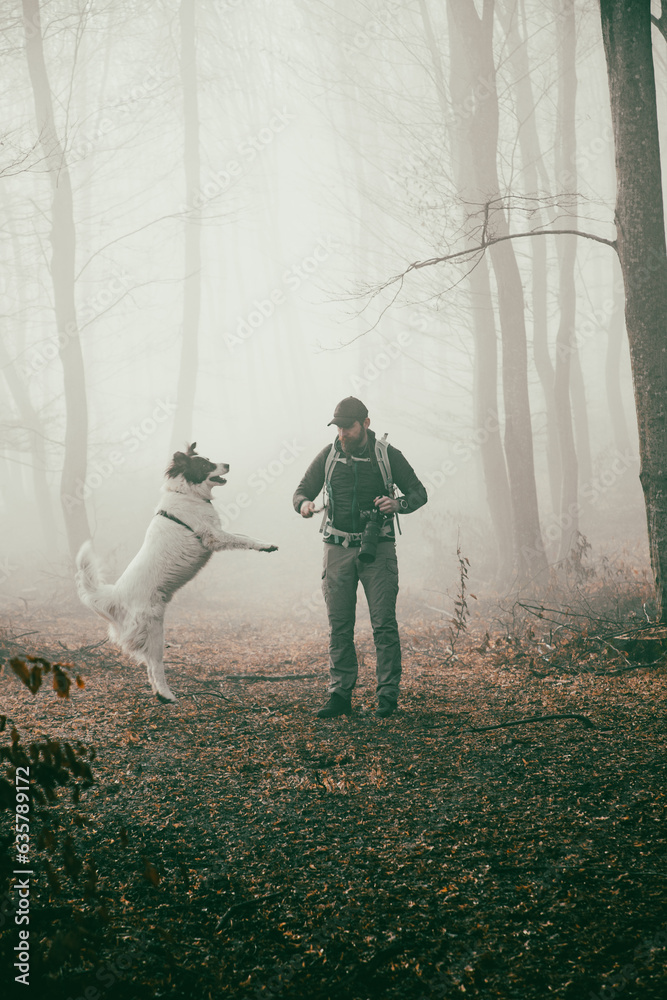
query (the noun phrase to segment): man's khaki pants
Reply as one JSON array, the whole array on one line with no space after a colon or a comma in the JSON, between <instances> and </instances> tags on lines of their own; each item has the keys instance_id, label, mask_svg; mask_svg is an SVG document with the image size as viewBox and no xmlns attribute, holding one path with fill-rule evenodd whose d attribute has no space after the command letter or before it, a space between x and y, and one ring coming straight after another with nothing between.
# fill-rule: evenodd
<instances>
[{"instance_id":1,"label":"man's khaki pants","mask_svg":"<svg viewBox=\"0 0 667 1000\"><path fill-rule=\"evenodd\" d=\"M395 542L387 541L378 543L376 559L370 563L359 562L359 547L346 547L325 543L322 584L330 626L330 680L329 691L349 700L357 680L358 666L354 641L357 591L358 581L362 583L367 599L377 656L377 695L396 705L401 675L401 654L395 608L398 591L398 571Z\"/></svg>"}]
</instances>

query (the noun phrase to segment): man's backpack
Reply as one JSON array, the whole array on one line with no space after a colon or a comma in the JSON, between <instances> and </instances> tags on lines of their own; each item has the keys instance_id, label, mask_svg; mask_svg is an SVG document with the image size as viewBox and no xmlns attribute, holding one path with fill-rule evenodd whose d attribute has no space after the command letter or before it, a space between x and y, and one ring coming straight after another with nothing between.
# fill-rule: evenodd
<instances>
[{"instance_id":1,"label":"man's backpack","mask_svg":"<svg viewBox=\"0 0 667 1000\"><path fill-rule=\"evenodd\" d=\"M388 451L387 432L380 438L375 438L375 456L378 467L383 479L387 495L394 497L395 491ZM322 532L329 516L333 517L330 483L334 466L337 460L344 460L337 449L335 440L326 459L323 490L323 500L324 514L320 530ZM396 513L396 523L400 534L401 532L398 516Z\"/></svg>"}]
</instances>

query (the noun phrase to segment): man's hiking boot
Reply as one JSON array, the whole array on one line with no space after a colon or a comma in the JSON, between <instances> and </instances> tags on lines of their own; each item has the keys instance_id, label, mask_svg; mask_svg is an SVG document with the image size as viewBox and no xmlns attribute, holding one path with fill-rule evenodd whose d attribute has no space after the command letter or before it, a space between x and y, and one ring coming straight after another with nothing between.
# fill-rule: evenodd
<instances>
[{"instance_id":1,"label":"man's hiking boot","mask_svg":"<svg viewBox=\"0 0 667 1000\"><path fill-rule=\"evenodd\" d=\"M397 707L396 703L381 697L379 700L378 708L375 712L375 716L382 719L387 718L393 714L396 711Z\"/></svg>"},{"instance_id":2,"label":"man's hiking boot","mask_svg":"<svg viewBox=\"0 0 667 1000\"><path fill-rule=\"evenodd\" d=\"M317 713L317 717L327 719L332 718L336 718L342 715L350 716L352 712L351 702L338 694L332 693L327 704Z\"/></svg>"}]
</instances>

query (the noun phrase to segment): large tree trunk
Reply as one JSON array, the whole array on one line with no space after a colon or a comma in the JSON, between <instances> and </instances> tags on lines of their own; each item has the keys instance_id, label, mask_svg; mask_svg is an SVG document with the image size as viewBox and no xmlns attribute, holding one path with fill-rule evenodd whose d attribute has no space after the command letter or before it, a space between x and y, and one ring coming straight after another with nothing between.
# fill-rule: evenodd
<instances>
[{"instance_id":1,"label":"large tree trunk","mask_svg":"<svg viewBox=\"0 0 667 1000\"><path fill-rule=\"evenodd\" d=\"M606 394L610 421L612 428L615 446L623 454L629 453L632 449L621 388L620 364L625 332L624 309L624 298L622 289L617 286L616 273L619 264L614 257L614 294L613 311L609 321L605 371Z\"/></svg>"},{"instance_id":2,"label":"large tree trunk","mask_svg":"<svg viewBox=\"0 0 667 1000\"><path fill-rule=\"evenodd\" d=\"M618 252L625 286L626 316L638 422L641 469L640 477L645 497L651 558L655 579L659 620L667 619L667 269L659 139L651 33L650 0L601 0L601 21L607 65L614 135L617 178L616 222Z\"/></svg>"},{"instance_id":3,"label":"large tree trunk","mask_svg":"<svg viewBox=\"0 0 667 1000\"><path fill-rule=\"evenodd\" d=\"M27 388L18 372L15 360L11 358L5 347L4 343L0 338L0 364L20 417L21 422L28 433L32 455L32 475L35 498L42 534L42 542L45 553L49 556L54 555L57 535L57 530L46 472L46 456L44 427L31 402Z\"/></svg>"},{"instance_id":4,"label":"large tree trunk","mask_svg":"<svg viewBox=\"0 0 667 1000\"><path fill-rule=\"evenodd\" d=\"M497 336L488 266L484 260L469 275L470 298L475 349L474 362L474 415L486 490L486 496L497 546L497 579L501 585L510 583L513 565L512 511L506 461L502 445L498 400L498 365Z\"/></svg>"},{"instance_id":5,"label":"large tree trunk","mask_svg":"<svg viewBox=\"0 0 667 1000\"><path fill-rule=\"evenodd\" d=\"M29 386L20 374L20 365L16 357L12 358L4 342L0 337L0 364L22 422L29 435L30 447L32 455L32 475L35 500L42 532L43 550L48 557L56 555L58 531L51 494L46 473L47 461L45 442L46 437L44 424L30 398ZM21 306L21 320L17 320L17 342L13 354L20 354L25 348L25 318L29 313L29 306L23 293L24 282L19 278L18 298ZM7 213L11 230L11 240L15 261L21 261L20 244L13 225L11 207L3 195L2 200Z\"/></svg>"},{"instance_id":6,"label":"large tree trunk","mask_svg":"<svg viewBox=\"0 0 667 1000\"><path fill-rule=\"evenodd\" d=\"M579 532L578 503L578 466L573 427L571 399L572 360L576 347L575 329L576 311L575 267L577 250L577 237L568 234L557 241L560 282L559 296L560 318L557 336L554 387L562 473L559 522L561 526L559 559L566 559L576 544ZM556 171L557 185L565 177L572 178L559 202L562 228L577 229L576 180L571 173L575 170L576 148L575 115L577 82L575 60L576 45L574 4L567 2L558 12L558 110L556 156Z\"/></svg>"},{"instance_id":7,"label":"large tree trunk","mask_svg":"<svg viewBox=\"0 0 667 1000\"><path fill-rule=\"evenodd\" d=\"M201 216L196 204L200 191L199 116L197 82L195 15L195 0L181 0L180 8L181 60L184 118L184 152L183 157L186 186L185 246L181 354L177 392L177 408L174 420L172 443L174 449L182 449L185 444L191 442L199 353L199 332L201 301Z\"/></svg>"},{"instance_id":8,"label":"large tree trunk","mask_svg":"<svg viewBox=\"0 0 667 1000\"><path fill-rule=\"evenodd\" d=\"M540 576L547 567L539 521L528 388L524 295L520 274L511 240L495 243L489 251L496 279L503 352L503 393L505 412L505 453L509 478L513 520L514 550L519 583L524 584ZM476 101L469 125L469 132L476 182L484 212L483 236L507 237L509 229L503 202L500 195L497 167L498 109L493 52L493 31L494 11L493 0L484 0L482 17L478 17L473 0L449 0L450 24L455 25L475 79L484 82L488 94Z\"/></svg>"},{"instance_id":9,"label":"large tree trunk","mask_svg":"<svg viewBox=\"0 0 667 1000\"><path fill-rule=\"evenodd\" d=\"M60 355L63 367L66 412L65 451L61 483L61 499L70 552L73 557L90 534L85 505L79 498L86 476L88 423L85 377L75 304L75 232L71 183L63 148L56 133L51 92L45 65L41 30L39 0L22 0L26 40L26 55L34 98L38 131L52 187L51 270Z\"/></svg>"},{"instance_id":10,"label":"large tree trunk","mask_svg":"<svg viewBox=\"0 0 667 1000\"><path fill-rule=\"evenodd\" d=\"M501 437L501 428L498 407L498 368L496 327L487 261L483 257L469 273L470 310L474 343L474 386L473 397L474 419L486 491L486 496L497 546L495 571L500 582L508 583L513 567L512 516L508 478ZM476 198L472 176L472 153L463 128L451 127L453 169L461 204L468 204ZM455 118L473 89L472 73L459 45L452 44L450 54L450 92ZM447 101L442 63L426 2L419 0L426 41L432 60L438 101L444 122L450 120L450 110ZM473 244L472 227L468 219L468 244Z\"/></svg>"},{"instance_id":11,"label":"large tree trunk","mask_svg":"<svg viewBox=\"0 0 667 1000\"><path fill-rule=\"evenodd\" d=\"M508 58L512 68L524 184L525 195L529 199L531 223L535 229L542 228L546 221L539 202L541 193L550 189L550 180L542 157L536 119L536 105L530 72L528 45L529 34L525 24L525 14L522 10L523 36L519 29L519 0L509 0L505 7L499 9L507 41ZM544 238L531 241L532 269L533 360L540 382L545 401L546 423L546 454L552 511L559 512L561 493L561 463L554 391L554 369L549 350L547 308L547 242Z\"/></svg>"}]
</instances>

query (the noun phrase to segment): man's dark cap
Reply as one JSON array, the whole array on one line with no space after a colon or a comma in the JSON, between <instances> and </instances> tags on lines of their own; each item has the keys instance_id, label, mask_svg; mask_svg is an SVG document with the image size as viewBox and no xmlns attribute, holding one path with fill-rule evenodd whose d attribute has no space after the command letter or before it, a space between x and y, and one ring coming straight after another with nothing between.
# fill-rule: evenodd
<instances>
[{"instance_id":1,"label":"man's dark cap","mask_svg":"<svg viewBox=\"0 0 667 1000\"><path fill-rule=\"evenodd\" d=\"M351 396L344 399L338 403L335 409L333 418L328 425L335 424L339 427L348 428L352 426L357 420L362 424L368 415L368 411L365 405L357 398Z\"/></svg>"}]
</instances>

